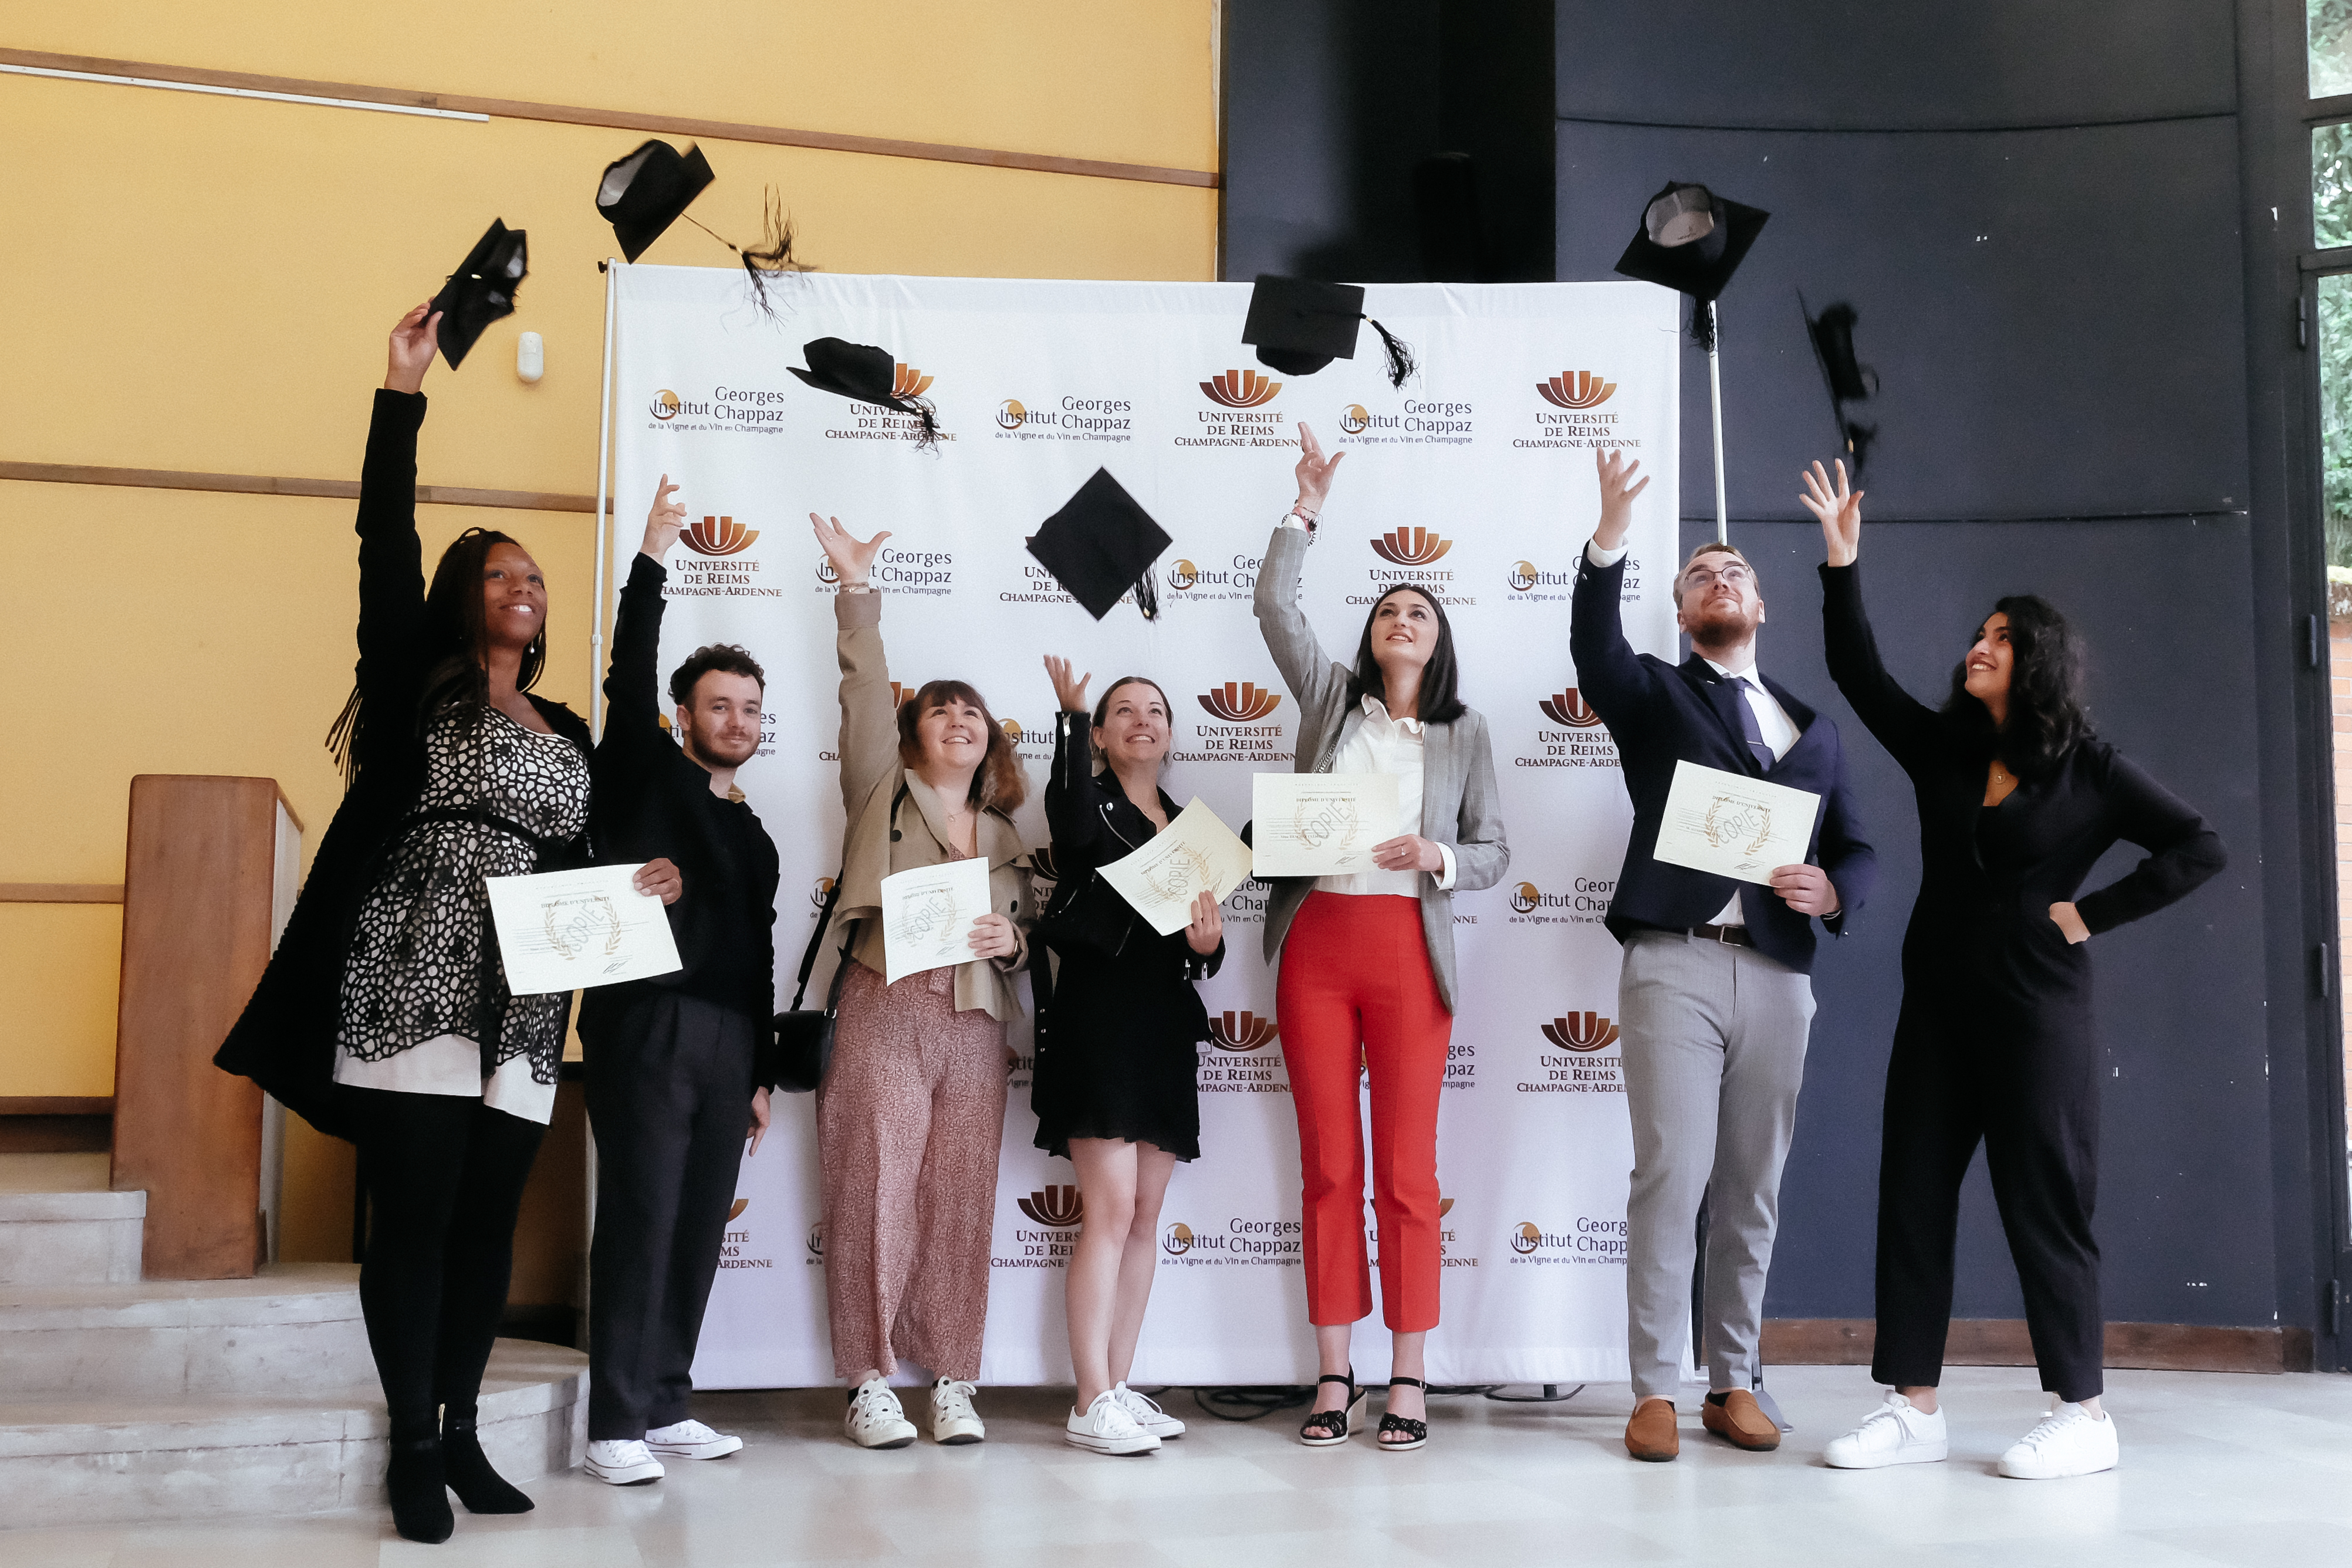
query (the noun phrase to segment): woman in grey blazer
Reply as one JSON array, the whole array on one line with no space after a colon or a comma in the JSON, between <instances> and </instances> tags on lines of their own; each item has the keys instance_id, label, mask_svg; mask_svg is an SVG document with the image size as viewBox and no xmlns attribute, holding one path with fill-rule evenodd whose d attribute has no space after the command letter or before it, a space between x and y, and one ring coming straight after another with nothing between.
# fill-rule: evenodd
<instances>
[{"instance_id":1,"label":"woman in grey blazer","mask_svg":"<svg viewBox=\"0 0 2352 1568\"><path fill-rule=\"evenodd\" d=\"M1298 1121L1303 1177L1303 1238L1310 1321L1316 1325L1321 1376L1301 1441L1318 1447L1347 1441L1362 1404L1348 1361L1351 1328L1371 1307L1362 1214L1365 1176L1357 1064L1369 1079L1383 1318L1393 1337L1391 1381L1378 1438L1382 1449L1414 1449L1425 1442L1423 1340L1438 1321L1440 1265L1436 1124L1456 998L1450 893L1494 886L1509 864L1486 721L1458 700L1453 635L1437 594L1415 584L1392 584L1371 607L1352 666L1329 659L1297 604L1301 571L1340 453L1328 458L1302 423L1297 500L1275 531L1256 584L1254 607L1276 664L1300 708L1297 772L1396 774L1402 818L1417 828L1374 846L1375 869L1349 876L1274 879L1265 924L1265 956L1280 959L1276 1019Z\"/></svg>"}]
</instances>

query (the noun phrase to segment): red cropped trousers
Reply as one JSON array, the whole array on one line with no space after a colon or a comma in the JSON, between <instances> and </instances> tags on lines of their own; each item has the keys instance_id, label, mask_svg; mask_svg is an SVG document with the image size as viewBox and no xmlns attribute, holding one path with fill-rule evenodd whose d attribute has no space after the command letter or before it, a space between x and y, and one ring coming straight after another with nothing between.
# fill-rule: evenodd
<instances>
[{"instance_id":1,"label":"red cropped trousers","mask_svg":"<svg viewBox=\"0 0 2352 1568\"><path fill-rule=\"evenodd\" d=\"M1425 1331L1439 1322L1440 1196L1435 1148L1438 1113L1452 1026L1430 966L1417 899L1391 895L1352 896L1312 891L1285 938L1277 989L1277 1023L1297 1119L1303 1177L1303 1247L1310 1321L1319 1326L1352 1323L1372 1309L1363 1215L1365 1165L1359 1081L1369 1079L1375 1214L1384 1321L1392 1332Z\"/></svg>"}]
</instances>

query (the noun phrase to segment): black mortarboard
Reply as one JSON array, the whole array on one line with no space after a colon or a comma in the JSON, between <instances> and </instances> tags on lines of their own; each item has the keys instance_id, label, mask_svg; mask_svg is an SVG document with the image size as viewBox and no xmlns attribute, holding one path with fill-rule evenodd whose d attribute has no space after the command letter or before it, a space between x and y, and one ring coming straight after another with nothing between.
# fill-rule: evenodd
<instances>
[{"instance_id":1,"label":"black mortarboard","mask_svg":"<svg viewBox=\"0 0 2352 1568\"><path fill-rule=\"evenodd\" d=\"M1768 213L1716 196L1704 185L1672 182L1645 205L1641 226L1613 269L1621 275L1675 289L1704 304L1719 297L1768 219Z\"/></svg>"},{"instance_id":2,"label":"black mortarboard","mask_svg":"<svg viewBox=\"0 0 2352 1568\"><path fill-rule=\"evenodd\" d=\"M649 140L604 169L598 189L596 209L613 226L626 259L634 263L715 178L705 155L692 143L683 155L662 140Z\"/></svg>"},{"instance_id":3,"label":"black mortarboard","mask_svg":"<svg viewBox=\"0 0 2352 1568\"><path fill-rule=\"evenodd\" d=\"M929 446L936 442L937 426L932 405L919 395L929 377L903 387L897 359L887 349L827 337L805 342L803 350L810 368L787 367L791 373L814 388L855 400L885 406L919 419L923 432L918 445Z\"/></svg>"},{"instance_id":4,"label":"black mortarboard","mask_svg":"<svg viewBox=\"0 0 2352 1568\"><path fill-rule=\"evenodd\" d=\"M1056 582L1099 621L1130 588L1146 619L1155 617L1159 605L1150 573L1154 563L1173 541L1106 468L1098 468L1065 506L1046 520L1028 542L1029 552L1050 571Z\"/></svg>"},{"instance_id":5,"label":"black mortarboard","mask_svg":"<svg viewBox=\"0 0 2352 1568\"><path fill-rule=\"evenodd\" d=\"M1417 369L1409 348L1362 311L1366 291L1362 287L1261 274L1255 279L1241 340L1256 347L1259 362L1285 374L1302 377L1322 370L1335 358L1353 359L1361 321L1369 321L1384 343L1391 385L1401 386Z\"/></svg>"},{"instance_id":6,"label":"black mortarboard","mask_svg":"<svg viewBox=\"0 0 2352 1568\"><path fill-rule=\"evenodd\" d=\"M1867 400L1877 392L1877 372L1856 362L1852 335L1859 316L1848 302L1832 303L1817 317L1811 313L1800 291L1799 298L1810 338L1830 394L1832 409L1853 471L1858 477L1866 460L1867 449L1878 430L1852 420L1843 412L1847 402Z\"/></svg>"},{"instance_id":7,"label":"black mortarboard","mask_svg":"<svg viewBox=\"0 0 2352 1568\"><path fill-rule=\"evenodd\" d=\"M436 341L452 370L456 370L489 324L515 311L514 294L528 272L526 231L508 229L496 218L433 300L432 310L441 314Z\"/></svg>"}]
</instances>

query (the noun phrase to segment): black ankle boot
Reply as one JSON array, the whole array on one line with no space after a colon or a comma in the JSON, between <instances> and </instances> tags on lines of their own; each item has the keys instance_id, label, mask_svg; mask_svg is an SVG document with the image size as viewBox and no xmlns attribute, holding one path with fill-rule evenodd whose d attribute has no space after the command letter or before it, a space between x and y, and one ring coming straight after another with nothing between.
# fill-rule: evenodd
<instances>
[{"instance_id":1,"label":"black ankle boot","mask_svg":"<svg viewBox=\"0 0 2352 1568\"><path fill-rule=\"evenodd\" d=\"M445 1415L441 1445L447 1485L468 1511L475 1514L517 1514L533 1511L533 1500L499 1476L485 1455L478 1440L476 1417Z\"/></svg>"},{"instance_id":2,"label":"black ankle boot","mask_svg":"<svg viewBox=\"0 0 2352 1568\"><path fill-rule=\"evenodd\" d=\"M454 1517L446 1497L443 1446L438 1436L392 1443L387 1483L395 1528L402 1538L432 1545L446 1542L454 1531Z\"/></svg>"}]
</instances>

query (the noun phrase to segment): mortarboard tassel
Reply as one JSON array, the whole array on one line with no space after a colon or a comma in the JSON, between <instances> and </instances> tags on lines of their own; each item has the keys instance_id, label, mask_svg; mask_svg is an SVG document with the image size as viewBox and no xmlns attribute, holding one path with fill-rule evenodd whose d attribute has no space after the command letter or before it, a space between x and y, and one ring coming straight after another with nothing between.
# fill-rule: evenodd
<instances>
[{"instance_id":1,"label":"mortarboard tassel","mask_svg":"<svg viewBox=\"0 0 2352 1568\"><path fill-rule=\"evenodd\" d=\"M1417 373L1418 365L1409 347L1375 320L1366 316L1364 320L1370 323L1381 340L1386 353L1388 376L1393 387L1401 389L1406 381Z\"/></svg>"}]
</instances>

